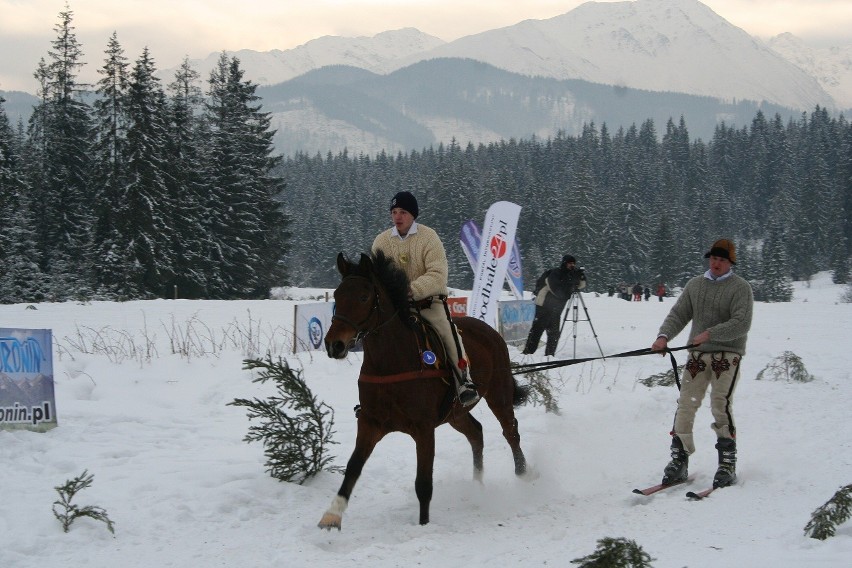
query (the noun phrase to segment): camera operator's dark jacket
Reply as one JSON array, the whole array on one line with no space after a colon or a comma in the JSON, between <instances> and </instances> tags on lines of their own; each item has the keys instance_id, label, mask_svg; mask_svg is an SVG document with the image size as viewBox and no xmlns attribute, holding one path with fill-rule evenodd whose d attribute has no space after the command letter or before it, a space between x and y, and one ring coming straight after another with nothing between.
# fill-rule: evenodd
<instances>
[{"instance_id":1,"label":"camera operator's dark jacket","mask_svg":"<svg viewBox=\"0 0 852 568\"><path fill-rule=\"evenodd\" d=\"M563 265L558 268L547 270L538 278L534 291L536 305L546 309L561 312L567 302L575 291L583 289L586 285L586 278L584 272L581 268L568 269Z\"/></svg>"}]
</instances>

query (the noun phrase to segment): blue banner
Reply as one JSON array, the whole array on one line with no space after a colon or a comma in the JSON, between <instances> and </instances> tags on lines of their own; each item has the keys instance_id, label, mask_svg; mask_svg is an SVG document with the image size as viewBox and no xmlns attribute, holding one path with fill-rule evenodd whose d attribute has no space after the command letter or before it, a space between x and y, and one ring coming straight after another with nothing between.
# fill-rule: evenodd
<instances>
[{"instance_id":1,"label":"blue banner","mask_svg":"<svg viewBox=\"0 0 852 568\"><path fill-rule=\"evenodd\" d=\"M33 330L0 328L0 429L10 430L23 429L43 432L57 426L52 359L52 330L38 329Z\"/></svg>"}]
</instances>

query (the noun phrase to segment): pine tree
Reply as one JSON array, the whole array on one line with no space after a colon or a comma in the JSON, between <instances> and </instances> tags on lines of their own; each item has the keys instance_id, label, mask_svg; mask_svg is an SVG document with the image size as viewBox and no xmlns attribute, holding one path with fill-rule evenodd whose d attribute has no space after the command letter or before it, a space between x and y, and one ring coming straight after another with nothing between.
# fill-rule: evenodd
<instances>
[{"instance_id":1,"label":"pine tree","mask_svg":"<svg viewBox=\"0 0 852 568\"><path fill-rule=\"evenodd\" d=\"M97 71L102 76L97 85L98 99L93 103L95 142L94 140L92 185L95 196L95 212L96 218L93 239L94 257L93 261L99 296L109 299L131 299L140 295L140 291L131 275L133 271L133 262L127 253L130 246L118 216L122 209L125 189L130 182L127 135L129 119L127 106L129 79L127 58L114 32L109 40L103 67Z\"/></svg>"},{"instance_id":2,"label":"pine tree","mask_svg":"<svg viewBox=\"0 0 852 568\"><path fill-rule=\"evenodd\" d=\"M170 215L170 223L176 236L171 245L174 257L173 280L166 283L179 297L190 298L204 297L207 289L207 274L211 269L204 257L204 245L209 237L205 230L204 218L205 212L202 207L203 197L206 191L203 167L205 123L199 114L203 104L203 95L198 82L200 76L190 65L188 59L184 59L168 88L170 93L168 151L170 157L169 168L169 184L171 200L174 205Z\"/></svg>"},{"instance_id":3,"label":"pine tree","mask_svg":"<svg viewBox=\"0 0 852 568\"><path fill-rule=\"evenodd\" d=\"M165 96L155 75L155 64L146 47L132 69L127 96L127 114L128 118L127 147L128 184L124 187L116 217L120 232L128 245L127 249L116 251L122 258L121 264L131 270L127 275L128 286L133 286L138 293L156 297L168 297L171 291L166 288L166 282L172 279L174 262L171 245L176 236L173 227L169 224L170 214L174 207L168 187L169 163Z\"/></svg>"},{"instance_id":4,"label":"pine tree","mask_svg":"<svg viewBox=\"0 0 852 568\"><path fill-rule=\"evenodd\" d=\"M271 156L273 131L269 130L270 119L268 113L262 113L255 94L256 86L242 80L243 72L236 57L229 61L224 52L210 77L206 117L210 127L208 162L210 170L207 176L210 190L204 203L209 213L209 229L213 237L207 252L215 270L209 281L209 293L215 297L243 298L264 297L271 286L283 284L283 267L280 262L288 235L286 223L277 199L282 189L280 181L269 174L279 160Z\"/></svg>"},{"instance_id":5,"label":"pine tree","mask_svg":"<svg viewBox=\"0 0 852 568\"><path fill-rule=\"evenodd\" d=\"M27 149L28 173L36 226L38 230L37 244L40 266L50 276L49 293L52 298L87 297L91 294L90 235L92 203L89 184L91 147L89 106L81 100L86 85L78 82L77 75L83 64L83 53L72 24L73 14L67 7L59 15L59 22L54 28L56 35L49 53L50 64L41 61L35 76L39 80L41 101L31 116Z\"/></svg>"},{"instance_id":6,"label":"pine tree","mask_svg":"<svg viewBox=\"0 0 852 568\"><path fill-rule=\"evenodd\" d=\"M762 253L762 265L763 269L760 290L761 300L769 302L788 302L792 300L793 292L792 282L788 274L788 268L789 264L783 239L783 233L781 227L774 222L770 227L768 236L764 243Z\"/></svg>"}]
</instances>

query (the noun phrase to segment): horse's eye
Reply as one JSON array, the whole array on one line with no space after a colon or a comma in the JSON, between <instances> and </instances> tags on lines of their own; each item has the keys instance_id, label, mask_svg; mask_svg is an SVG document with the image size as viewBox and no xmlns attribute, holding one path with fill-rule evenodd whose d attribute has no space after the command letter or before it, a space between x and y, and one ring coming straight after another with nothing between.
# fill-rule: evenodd
<instances>
[{"instance_id":1,"label":"horse's eye","mask_svg":"<svg viewBox=\"0 0 852 568\"><path fill-rule=\"evenodd\" d=\"M369 295L365 293L361 296L360 301L363 303L367 303L369 300Z\"/></svg>"}]
</instances>

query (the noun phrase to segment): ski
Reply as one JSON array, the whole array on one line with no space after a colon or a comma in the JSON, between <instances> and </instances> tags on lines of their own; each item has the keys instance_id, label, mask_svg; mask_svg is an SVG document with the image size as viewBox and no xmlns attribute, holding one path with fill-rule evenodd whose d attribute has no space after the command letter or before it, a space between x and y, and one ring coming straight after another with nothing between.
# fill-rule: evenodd
<instances>
[{"instance_id":1,"label":"ski","mask_svg":"<svg viewBox=\"0 0 852 568\"><path fill-rule=\"evenodd\" d=\"M648 496L653 494L667 489L673 487L686 483L691 482L693 479L692 475L686 479L682 481L677 482L668 484L659 484L643 489L638 489L640 488L633 489L633 493Z\"/></svg>"},{"instance_id":2,"label":"ski","mask_svg":"<svg viewBox=\"0 0 852 568\"><path fill-rule=\"evenodd\" d=\"M697 493L692 491L686 492L686 497L692 500L700 500L705 498L709 496L717 487L711 487L709 488Z\"/></svg>"}]
</instances>

